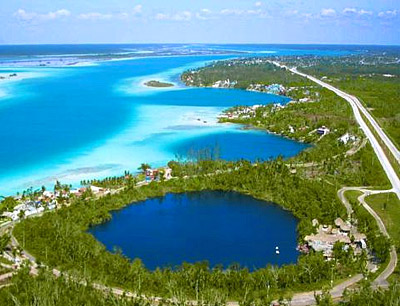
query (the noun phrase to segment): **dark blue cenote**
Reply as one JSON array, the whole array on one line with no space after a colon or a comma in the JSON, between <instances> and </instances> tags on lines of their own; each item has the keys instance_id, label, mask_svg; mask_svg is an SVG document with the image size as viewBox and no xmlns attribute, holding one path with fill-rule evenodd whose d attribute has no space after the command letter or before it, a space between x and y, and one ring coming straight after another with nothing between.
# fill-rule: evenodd
<instances>
[{"instance_id":1,"label":"dark blue cenote","mask_svg":"<svg viewBox=\"0 0 400 306\"><path fill-rule=\"evenodd\" d=\"M176 266L186 262L192 263L202 261L208 261L211 267L222 264L225 269L234 263L252 270L263 267L269 264L278 265L293 263L297 261L296 241L297 237L296 231L297 221L293 215L275 204L255 199L252 197L235 192L209 191L203 191L178 194L168 194L163 197L155 198L133 204L119 211L112 212L112 220L88 230L111 251L118 247L129 258L140 258L148 269L154 270L158 267ZM277 245L280 251L278 256L275 251Z\"/></svg>"}]
</instances>

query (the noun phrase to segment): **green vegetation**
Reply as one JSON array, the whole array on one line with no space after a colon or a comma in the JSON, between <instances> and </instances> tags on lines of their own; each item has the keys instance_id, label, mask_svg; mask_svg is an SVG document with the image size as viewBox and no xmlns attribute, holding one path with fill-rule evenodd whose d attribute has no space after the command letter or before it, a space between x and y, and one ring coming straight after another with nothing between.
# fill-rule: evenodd
<instances>
[{"instance_id":1,"label":"green vegetation","mask_svg":"<svg viewBox=\"0 0 400 306\"><path fill-rule=\"evenodd\" d=\"M304 79L296 75L288 73L283 69L277 67L266 60L261 58L256 58L252 59L243 59L228 61L220 61L204 68L186 71L181 77L182 81L184 81L186 85L190 86L205 87L212 86L216 81L229 79L229 80L238 82L234 87L240 89L246 89L251 84L270 84L274 83L285 84L290 83L294 86L304 85ZM306 81L306 85L312 85L312 83Z\"/></svg>"},{"instance_id":2,"label":"green vegetation","mask_svg":"<svg viewBox=\"0 0 400 306\"><path fill-rule=\"evenodd\" d=\"M370 111L382 127L399 147L400 145L400 105L397 100L400 94L400 64L398 60L398 54L385 54L372 52L368 54L346 56L342 57L302 57L301 59L292 57L281 59L291 66L296 66L300 70L320 78L327 78L326 81L343 90L358 97Z\"/></svg>"},{"instance_id":3,"label":"green vegetation","mask_svg":"<svg viewBox=\"0 0 400 306\"><path fill-rule=\"evenodd\" d=\"M328 90L320 88L308 88L305 92L318 94L319 98L318 102L300 103L290 103L283 107L272 105L267 105L257 108L254 114L247 116L244 114L235 119L224 118L219 121L224 122L233 122L251 125L260 128L288 137L307 142L316 142L320 137L316 131L320 127L325 126L329 128L337 138L348 132L354 135L361 135L352 118L350 107L338 98L335 94ZM237 109L233 108L226 111L225 113L233 112ZM336 145L338 141L333 141Z\"/></svg>"},{"instance_id":4,"label":"green vegetation","mask_svg":"<svg viewBox=\"0 0 400 306\"><path fill-rule=\"evenodd\" d=\"M41 305L53 305L74 306L78 305L97 306L104 306L108 305L119 306L149 306L152 304L143 298L127 299L129 298L118 298L111 294L94 289L91 285L85 286L74 281L71 281L64 277L56 278L48 271L42 270L38 277L33 278L29 273L29 269L23 269L17 275L13 277L10 285L5 287L0 290L0 305L17 305L22 306ZM160 303L160 306L168 304Z\"/></svg>"},{"instance_id":5,"label":"green vegetation","mask_svg":"<svg viewBox=\"0 0 400 306\"><path fill-rule=\"evenodd\" d=\"M245 296L247 291L249 296L267 298L278 297L289 290L306 290L316 288L329 281L332 277L336 279L344 277L350 271L357 271L363 264L352 265L342 272L336 272L332 263L325 261L320 253L316 253L301 257L297 265L291 265L280 268L272 267L261 269L253 273L233 266L225 273L219 267L211 268L205 263L192 264L184 264L174 270L167 268L151 272L145 269L139 259L132 262L119 253L111 254L92 236L84 231L90 226L110 219L109 210L122 208L128 203L144 199L148 197L161 196L167 192L179 192L201 190L234 190L252 195L262 199L274 200L293 212L300 219L299 232L302 234L312 229L311 220L316 217L323 221L330 222L338 216L344 214L344 207L335 199L335 187L320 181L307 182L297 175L292 175L281 159L275 162L261 164L254 166L246 162L239 163L205 162L197 165L203 169L196 178L178 179L152 184L138 188L128 187L119 193L94 200L77 199L75 203L54 213L49 213L40 218L27 219L16 226L14 233L24 248L36 256L38 261L71 273L85 276L108 285L119 286L135 291L164 296L172 296L172 291L188 298L194 298L200 294L214 290L216 294L239 300ZM203 175L214 168L227 170L217 175ZM188 170L180 169L182 175ZM174 164L176 171L180 164ZM270 285L267 291L266 282ZM189 164L182 167L188 169ZM321 194L320 189L326 190Z\"/></svg>"},{"instance_id":6,"label":"green vegetation","mask_svg":"<svg viewBox=\"0 0 400 306\"><path fill-rule=\"evenodd\" d=\"M7 211L11 211L15 208L14 207L18 205L18 202L13 198L15 197L6 197L5 199L0 202L0 214Z\"/></svg>"},{"instance_id":7,"label":"green vegetation","mask_svg":"<svg viewBox=\"0 0 400 306\"><path fill-rule=\"evenodd\" d=\"M345 296L343 302L339 303L340 305L353 306L365 305L374 306L378 306L382 305L389 306L395 306L400 304L400 283L396 283L390 286L389 290L381 290L383 289L374 290L368 286L364 286L360 289L353 291L354 292L349 291ZM330 305L328 304L320 304L323 305Z\"/></svg>"},{"instance_id":8,"label":"green vegetation","mask_svg":"<svg viewBox=\"0 0 400 306\"><path fill-rule=\"evenodd\" d=\"M150 87L157 87L161 88L166 87L173 87L174 85L170 83L162 82L155 80L153 80L149 81L143 84Z\"/></svg>"},{"instance_id":9,"label":"green vegetation","mask_svg":"<svg viewBox=\"0 0 400 306\"><path fill-rule=\"evenodd\" d=\"M363 135L354 121L350 106L343 100L337 97L334 93L317 86L310 86L309 81L280 68L261 59L252 59L251 61L241 60L234 60L223 62L185 73L182 78L188 75L199 75L201 80L206 83L211 83L225 74L230 77L235 76L240 84L255 70L260 69L266 80L272 82L276 73L284 86L290 89L287 93L292 99L296 100L312 96L312 100L308 102L289 103L284 106L268 105L261 106L254 110L248 107L240 106L234 107L225 111L225 116L220 118L220 122L230 122L242 124L276 133L294 139L315 144L313 147L300 153L297 157L290 159L289 163L293 170L308 178L325 179L338 187L343 186L379 186L383 188L390 186L387 179L369 144L363 147ZM337 140L347 132L358 139L345 144ZM329 128L329 132L322 137L315 131L322 126ZM208 76L213 76L218 75L209 81ZM237 116L230 117L229 114L233 114Z\"/></svg>"},{"instance_id":10,"label":"green vegetation","mask_svg":"<svg viewBox=\"0 0 400 306\"><path fill-rule=\"evenodd\" d=\"M369 196L365 198L366 201L374 210L381 218L384 223L387 230L396 247L398 255L400 255L400 226L399 228L400 220L400 201L394 193L384 193L382 194L377 194ZM400 270L398 265L395 271L389 280L394 281L400 281Z\"/></svg>"},{"instance_id":11,"label":"green vegetation","mask_svg":"<svg viewBox=\"0 0 400 306\"><path fill-rule=\"evenodd\" d=\"M181 301L192 299L203 305L220 305L227 300L238 300L243 305L266 305L273 299L291 296L294 292L312 290L323 287L329 287L331 283L358 273L365 273L366 254L357 257L351 252L344 252L340 244L335 246L335 260L325 261L321 253L312 252L300 256L297 264L278 267L269 266L253 272L235 265L224 271L221 267L210 267L206 262L191 264L185 263L178 267L166 267L151 271L147 270L139 259L132 260L125 257L118 249L112 254L91 235L87 231L89 227L109 220L110 212L150 197L160 197L169 192L177 193L206 190L237 191L263 200L272 201L289 210L299 219L298 231L301 243L304 236L315 231L311 221L316 218L323 224L332 224L337 217L345 217L346 211L335 194L341 186L378 186L382 188L388 187L388 181L369 144L363 145L363 136L354 122L351 111L347 103L328 91L312 85L307 81L267 62L254 59L247 62L243 60L221 62L199 70L186 72L181 78L187 83L196 86L208 86L219 80L231 79L237 81L235 87L245 89L252 83L263 84L280 83L288 88L287 94L295 100L311 97L312 101L288 104L284 107L262 106L249 113L246 108L238 107L228 110L226 114L232 113L239 114L236 118L224 117L222 121L239 123L271 131L295 139L313 143L311 147L293 158L286 160L280 158L266 162L260 161L254 164L247 161L229 162L220 160L202 159L182 163L175 161L168 163L176 179L154 183L136 188L137 179L127 172L124 176L89 182L98 186L111 187L121 191L95 199L89 193L73 200L71 204L41 217L25 219L15 227L14 234L23 248L35 256L38 262L58 269L79 278L118 287L149 296L174 297ZM353 205L359 229L367 235L369 247L383 263L388 259L389 242L379 233L375 220L361 207L355 204L355 194L351 193L350 200ZM389 292L373 291L366 286L346 297L346 305L354 305L368 296L372 304L380 299L391 301L399 296L398 287L394 286ZM93 295L93 304L99 296L90 291L91 287L83 288L75 284L58 293L67 296L76 291L76 304L84 292ZM58 282L65 283L65 279L55 280L43 272L37 280L45 288ZM345 144L337 139L347 132L357 138ZM123 303L104 295L105 302L99 300L99 305ZM322 125L330 129L324 136L315 132ZM319 301L320 305L332 303L329 298L323 296ZM145 171L149 165L143 163L140 170ZM26 276L22 274L16 277L22 280ZM15 295L22 295L21 291L16 291ZM11 286L9 290L19 290ZM54 294L49 293L50 301Z\"/></svg>"},{"instance_id":12,"label":"green vegetation","mask_svg":"<svg viewBox=\"0 0 400 306\"><path fill-rule=\"evenodd\" d=\"M394 193L384 193L380 194L377 194L366 197L366 201L378 214L381 218L384 223L389 234L394 241L397 247L400 248L400 226L399 228L400 220L400 201Z\"/></svg>"}]
</instances>

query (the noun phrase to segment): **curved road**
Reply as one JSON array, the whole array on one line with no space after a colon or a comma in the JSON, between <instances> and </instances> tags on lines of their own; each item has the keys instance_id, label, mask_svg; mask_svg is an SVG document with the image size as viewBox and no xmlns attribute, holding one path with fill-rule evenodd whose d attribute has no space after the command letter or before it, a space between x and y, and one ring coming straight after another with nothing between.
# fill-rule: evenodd
<instances>
[{"instance_id":1,"label":"curved road","mask_svg":"<svg viewBox=\"0 0 400 306\"><path fill-rule=\"evenodd\" d=\"M382 220L376 212L366 203L365 199L366 197L375 194L386 193L393 192L390 190L369 190L362 187L345 187L339 190L338 195L342 202L346 205L345 202L349 203L348 202L344 195L344 192L349 191L359 191L364 193L358 197L358 200L363 207L371 214L376 221L380 231L385 237L390 238L390 236ZM396 250L394 245L392 246L390 252L390 260L387 266L381 274L376 278L372 284L373 287L387 287L388 285L387 279L394 271L396 267L398 259Z\"/></svg>"},{"instance_id":2,"label":"curved road","mask_svg":"<svg viewBox=\"0 0 400 306\"><path fill-rule=\"evenodd\" d=\"M352 214L353 210L350 203L344 195L346 191L359 191L364 193L358 197L358 200L363 207L374 217L382 234L387 237L390 238L390 237L382 220L376 213L365 201L365 197L374 194L392 192L392 190L369 190L362 187L344 187L338 191L338 196L339 198L346 208L348 214ZM381 287L386 288L388 285L387 279L395 270L397 263L397 254L394 246L392 246L390 253L390 260L387 266L384 270L372 283L372 288ZM330 290L329 292L333 299L340 299L343 295L344 290L356 284L364 278L360 273L339 284ZM290 305L295 306L302 306L315 305L315 298L314 294L322 294L321 290L314 292L308 292L295 294L292 299ZM230 306L237 306L240 304L235 304L227 304Z\"/></svg>"}]
</instances>

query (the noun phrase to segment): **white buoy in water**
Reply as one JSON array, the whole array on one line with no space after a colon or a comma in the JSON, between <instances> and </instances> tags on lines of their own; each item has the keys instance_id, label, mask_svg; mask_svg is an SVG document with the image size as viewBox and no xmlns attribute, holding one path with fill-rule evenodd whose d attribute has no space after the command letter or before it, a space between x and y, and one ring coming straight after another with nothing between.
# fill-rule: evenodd
<instances>
[{"instance_id":1,"label":"white buoy in water","mask_svg":"<svg viewBox=\"0 0 400 306\"><path fill-rule=\"evenodd\" d=\"M279 255L280 253L280 251L278 250L276 250L276 254Z\"/></svg>"},{"instance_id":2,"label":"white buoy in water","mask_svg":"<svg viewBox=\"0 0 400 306\"><path fill-rule=\"evenodd\" d=\"M279 250L279 247L277 246L274 248L277 250Z\"/></svg>"}]
</instances>

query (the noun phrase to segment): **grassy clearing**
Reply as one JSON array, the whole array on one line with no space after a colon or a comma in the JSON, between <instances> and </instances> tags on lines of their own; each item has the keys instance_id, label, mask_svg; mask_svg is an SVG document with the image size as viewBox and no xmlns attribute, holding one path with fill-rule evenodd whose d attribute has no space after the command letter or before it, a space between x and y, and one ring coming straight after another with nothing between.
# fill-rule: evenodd
<instances>
[{"instance_id":1,"label":"grassy clearing","mask_svg":"<svg viewBox=\"0 0 400 306\"><path fill-rule=\"evenodd\" d=\"M345 192L345 196L348 200L352 206L358 205L359 203L357 199L357 198L363 194L363 193L359 191L355 191L351 190L353 191L347 191Z\"/></svg>"},{"instance_id":2,"label":"grassy clearing","mask_svg":"<svg viewBox=\"0 0 400 306\"><path fill-rule=\"evenodd\" d=\"M381 218L385 225L387 229L389 234L393 240L397 249L398 256L400 253L400 201L394 193L387 193L383 194L379 194L368 196L365 201L372 207ZM390 282L400 281L400 268L398 263L395 271L389 279Z\"/></svg>"},{"instance_id":3,"label":"grassy clearing","mask_svg":"<svg viewBox=\"0 0 400 306\"><path fill-rule=\"evenodd\" d=\"M375 137L383 149L383 150L385 154L392 166L398 176L400 176L400 166L399 164L389 149L379 136L376 131L372 126L370 122L365 116L366 115L361 114L361 115Z\"/></svg>"},{"instance_id":4,"label":"grassy clearing","mask_svg":"<svg viewBox=\"0 0 400 306\"><path fill-rule=\"evenodd\" d=\"M366 201L376 212L381 218L385 225L387 229L389 234L395 243L397 247L400 247L400 201L394 193L385 193L383 194L379 194L373 195L366 197Z\"/></svg>"}]
</instances>

